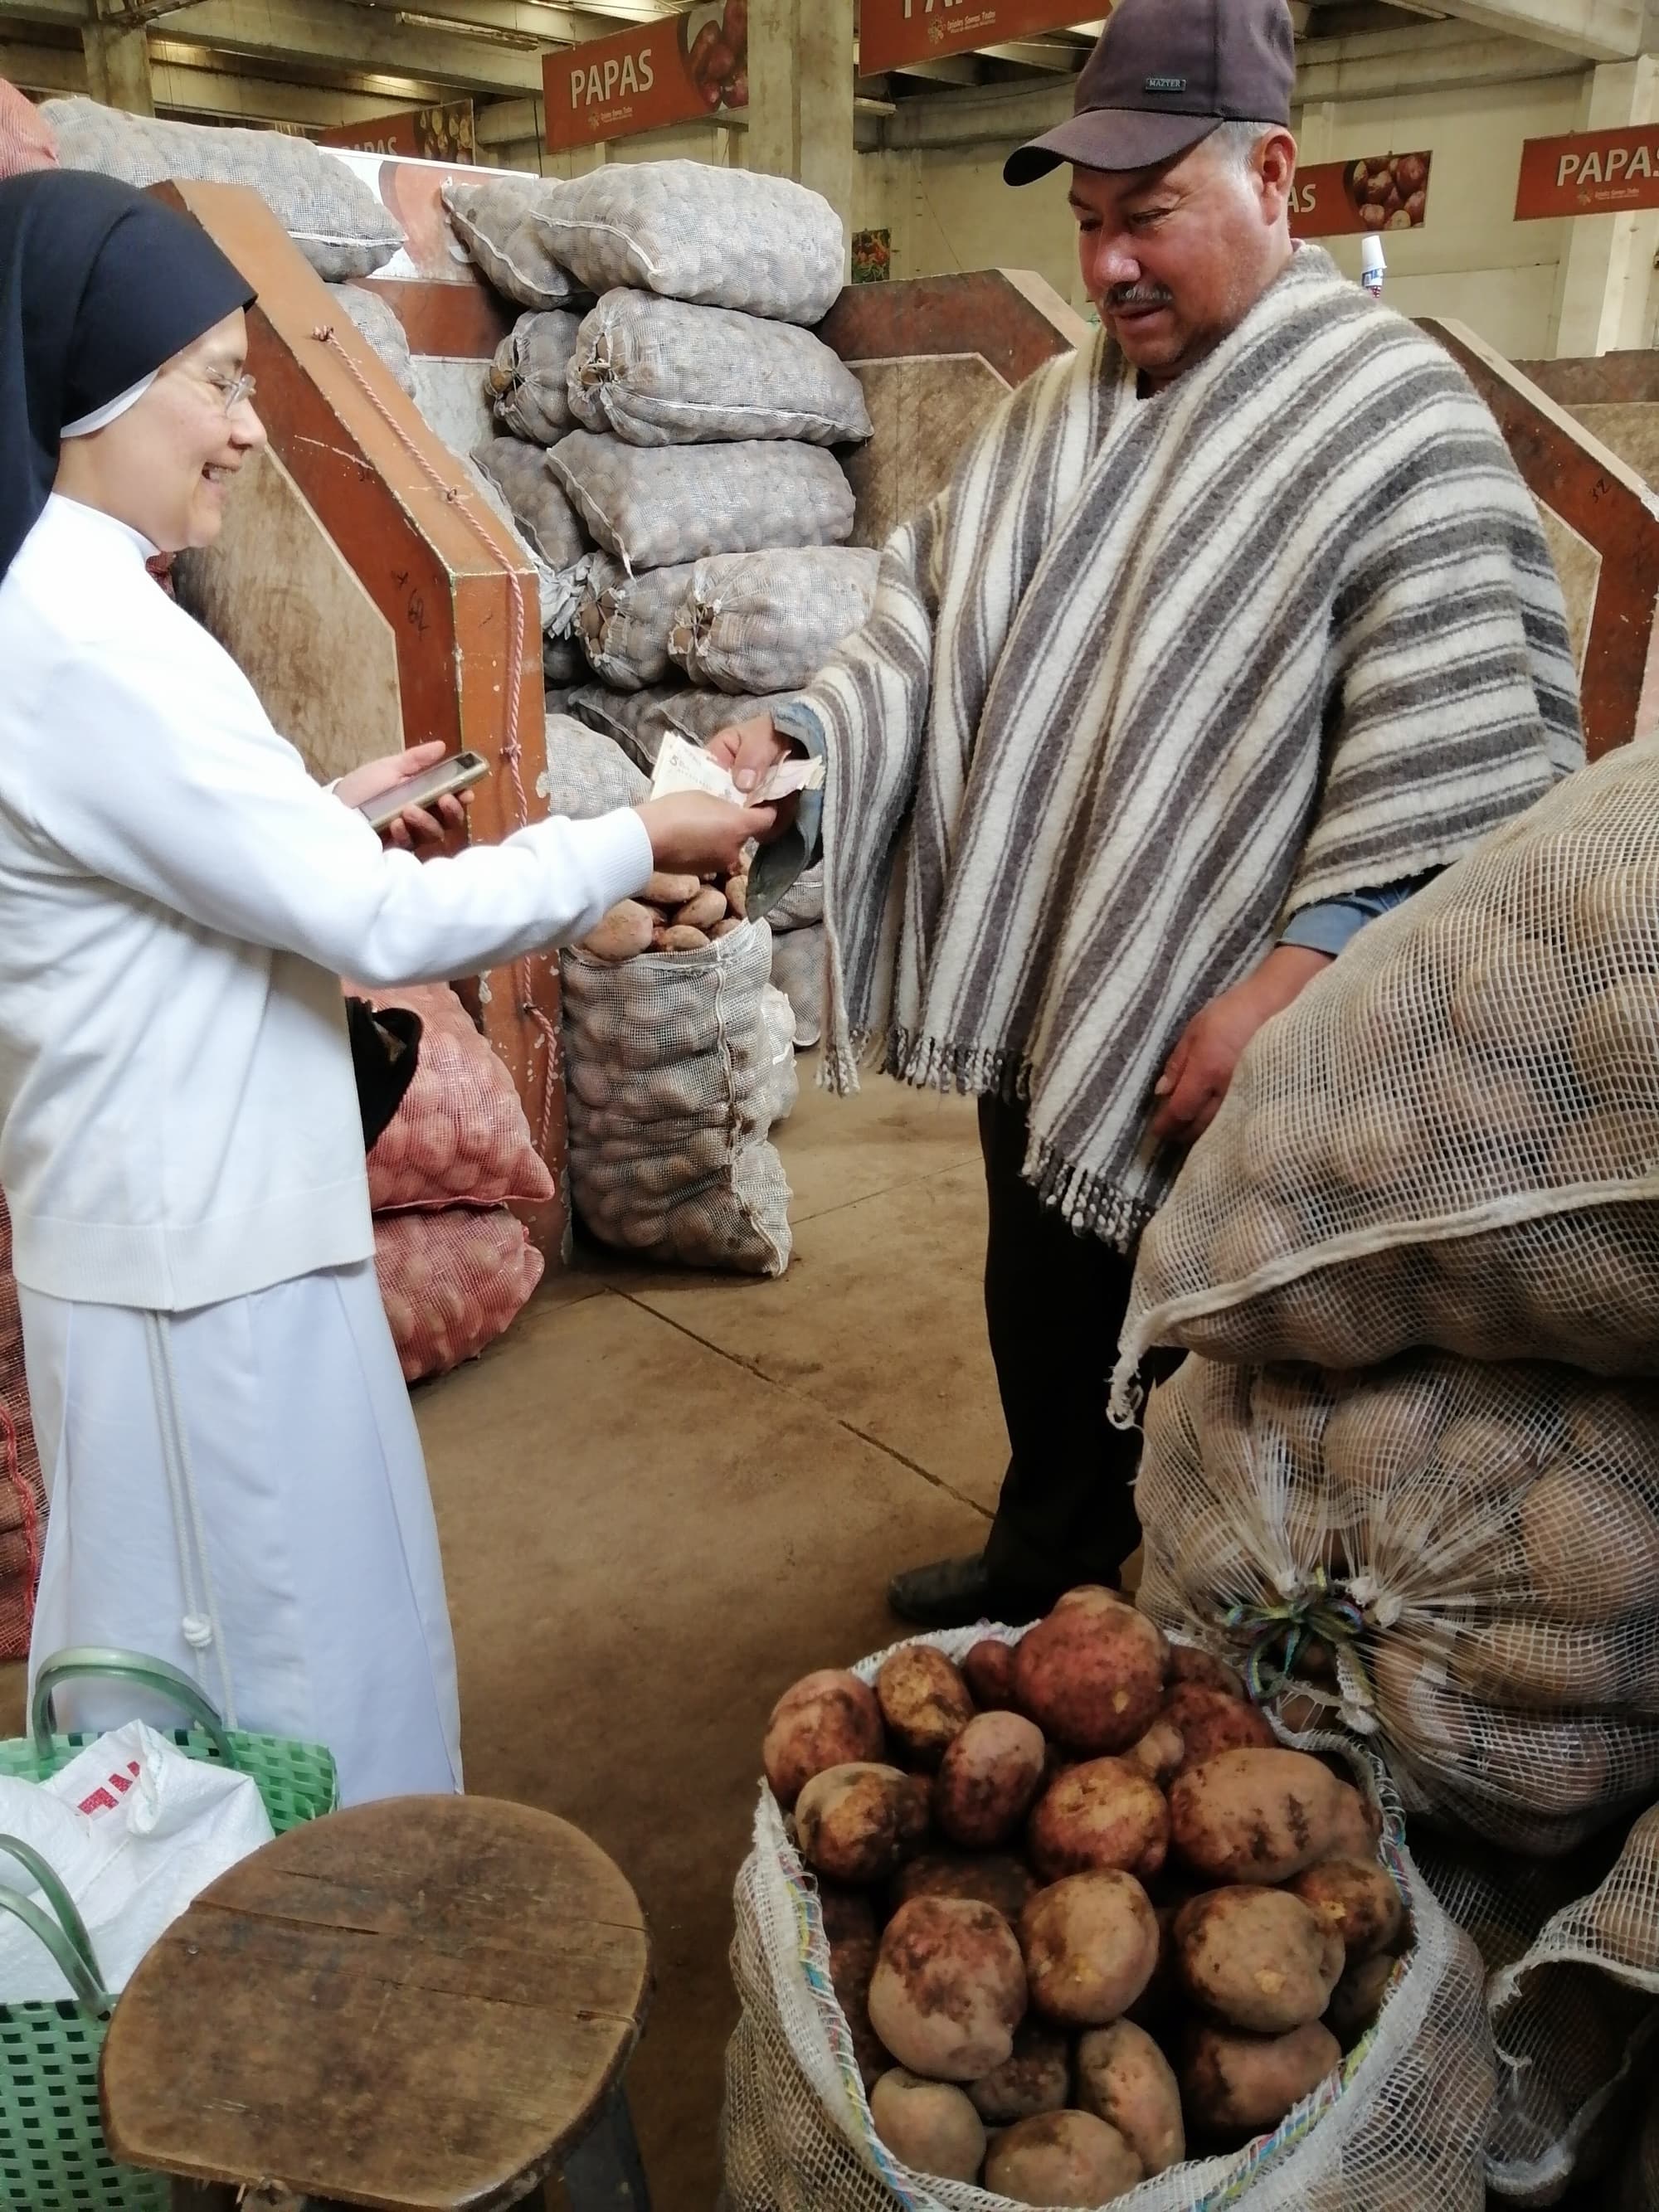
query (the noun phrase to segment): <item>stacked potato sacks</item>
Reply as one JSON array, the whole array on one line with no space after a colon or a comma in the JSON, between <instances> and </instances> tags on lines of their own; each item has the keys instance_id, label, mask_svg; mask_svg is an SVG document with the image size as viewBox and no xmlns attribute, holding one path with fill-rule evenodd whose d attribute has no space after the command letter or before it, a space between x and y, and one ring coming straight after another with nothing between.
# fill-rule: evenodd
<instances>
[{"instance_id":1,"label":"stacked potato sacks","mask_svg":"<svg viewBox=\"0 0 1659 2212\"><path fill-rule=\"evenodd\" d=\"M422 1024L416 1075L396 1114L369 1152L368 1164L380 1286L406 1381L413 1382L472 1358L508 1328L540 1281L544 1262L512 1207L544 1205L556 1196L554 1181L538 1154L507 1069L477 1030L459 997L446 985L349 990L380 1011L397 1007L415 1013Z\"/></svg>"},{"instance_id":2,"label":"stacked potato sacks","mask_svg":"<svg viewBox=\"0 0 1659 2212\"><path fill-rule=\"evenodd\" d=\"M1147 1540L1146 1604L1234 1657L1292 1724L1337 1718L1379 1743L1410 1808L1516 1853L1561 1855L1627 1821L1659 1796L1659 747L1645 743L1579 773L1394 915L1372 926L1244 1054L1226 1103L1144 1240L1117 1386L1121 1407L1146 1347L1177 1344L1198 1353L1151 1402L1139 1498ZM1537 2039L1505 2075L1513 2131L1562 2143L1549 2056ZM1607 1946L1599 1961L1628 1981L1636 1962ZM1576 2064L1565 2014L1557 2055Z\"/></svg>"},{"instance_id":3,"label":"stacked potato sacks","mask_svg":"<svg viewBox=\"0 0 1659 2212\"><path fill-rule=\"evenodd\" d=\"M744 2013L728 2060L724 2188L735 2212L793 2202L838 2209L893 2200L868 2194L872 2166L909 2204L982 2207L976 2185L1006 2204L1102 2206L1155 2179L1165 2212L1249 2191L1328 2212L1478 2206L1494 2073L1473 1953L1419 1887L1397 1831L1340 1759L1281 1748L1229 1670L1195 1649L1171 1647L1148 1617L1105 1590L1077 1589L1022 1637L985 1631L907 1644L851 1671L816 1672L786 1691L769 1721L756 1850L738 1881L735 1964Z\"/></svg>"}]
</instances>

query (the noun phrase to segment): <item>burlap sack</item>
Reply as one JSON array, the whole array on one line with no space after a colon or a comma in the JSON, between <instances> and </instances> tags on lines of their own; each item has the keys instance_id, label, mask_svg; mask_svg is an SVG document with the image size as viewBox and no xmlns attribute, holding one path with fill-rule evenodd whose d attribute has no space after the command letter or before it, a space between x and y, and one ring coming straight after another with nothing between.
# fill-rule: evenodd
<instances>
[{"instance_id":1,"label":"burlap sack","mask_svg":"<svg viewBox=\"0 0 1659 2212\"><path fill-rule=\"evenodd\" d=\"M633 570L673 566L713 553L746 551L767 545L837 544L850 536L854 519L854 494L835 457L817 447L790 442L641 449L609 436L578 429L550 451L548 464L597 542Z\"/></svg>"},{"instance_id":2,"label":"burlap sack","mask_svg":"<svg viewBox=\"0 0 1659 2212\"><path fill-rule=\"evenodd\" d=\"M1441 1355L1412 1355L1368 1375L1324 1375L1308 1368L1245 1369L1191 1358L1150 1401L1137 1501L1146 1541L1141 1602L1161 1622L1234 1656L1290 1725L1321 1713L1376 1740L1407 1806L1506 1847L1540 1855L1563 1853L1659 1792L1659 1389L1631 1383L1611 1387L1566 1369L1534 1364L1481 1365Z\"/></svg>"},{"instance_id":3,"label":"burlap sack","mask_svg":"<svg viewBox=\"0 0 1659 2212\"><path fill-rule=\"evenodd\" d=\"M1240 2151L1191 2158L1114 2201L1121 2212L1480 2212L1486 2203L1480 2158L1494 2097L1494 2064L1474 1948L1440 1909L1407 1851L1400 1809L1375 1763L1348 1754L1384 1819L1383 1856L1406 1895L1416 1939L1373 2031L1277 2131ZM1012 2200L905 2166L878 2136L846 2018L835 1992L818 1887L793 1847L776 1802L763 1790L751 1850L737 1879L732 1968L742 2010L728 2050L722 2125L722 2212L1018 2212ZM988 1633L1013 1642L1016 1632L981 1627L919 1639L959 1658ZM856 1673L872 1682L886 1653L858 1663Z\"/></svg>"},{"instance_id":4,"label":"burlap sack","mask_svg":"<svg viewBox=\"0 0 1659 2212\"><path fill-rule=\"evenodd\" d=\"M738 697L697 689L653 687L629 695L595 683L576 688L567 696L567 711L616 740L647 772L653 768L664 736L671 731L699 745L705 743L722 728L781 705L782 697Z\"/></svg>"},{"instance_id":5,"label":"burlap sack","mask_svg":"<svg viewBox=\"0 0 1659 2212\"><path fill-rule=\"evenodd\" d=\"M572 1197L581 1220L599 1241L665 1262L766 1276L781 1275L790 1261L789 1188L768 1135L781 1095L766 1000L772 944L764 924L747 925L700 951L643 956L610 964L576 949L562 955Z\"/></svg>"},{"instance_id":6,"label":"burlap sack","mask_svg":"<svg viewBox=\"0 0 1659 2212\"><path fill-rule=\"evenodd\" d=\"M806 325L820 322L842 289L846 246L842 221L826 200L802 185L773 176L689 161L608 165L555 188L536 215L537 229L549 253L597 295L623 287Z\"/></svg>"},{"instance_id":7,"label":"burlap sack","mask_svg":"<svg viewBox=\"0 0 1659 2212\"><path fill-rule=\"evenodd\" d=\"M693 564L645 570L634 576L613 556L600 555L588 565L575 622L576 634L590 666L608 687L635 693L678 675L668 651L669 638L695 573Z\"/></svg>"},{"instance_id":8,"label":"burlap sack","mask_svg":"<svg viewBox=\"0 0 1659 2212\"><path fill-rule=\"evenodd\" d=\"M609 292L585 319L569 367L568 399L576 419L592 431L611 431L638 447L751 440L800 441L826 446L867 439L872 431L861 385L831 350L807 330L731 310L691 306L635 290Z\"/></svg>"},{"instance_id":9,"label":"burlap sack","mask_svg":"<svg viewBox=\"0 0 1659 2212\"><path fill-rule=\"evenodd\" d=\"M552 310L524 313L498 348L485 380L495 419L508 434L545 447L557 441L574 422L568 394L568 374L581 326L580 317L567 310Z\"/></svg>"},{"instance_id":10,"label":"burlap sack","mask_svg":"<svg viewBox=\"0 0 1659 2212\"><path fill-rule=\"evenodd\" d=\"M873 551L836 544L714 557L697 562L669 641L669 651L695 682L736 695L782 694L808 684L842 642L865 624L873 607L880 556Z\"/></svg>"},{"instance_id":11,"label":"burlap sack","mask_svg":"<svg viewBox=\"0 0 1659 2212\"><path fill-rule=\"evenodd\" d=\"M403 325L386 298L355 283L342 283L329 285L330 292L401 387L412 398L417 396L410 346Z\"/></svg>"},{"instance_id":12,"label":"burlap sack","mask_svg":"<svg viewBox=\"0 0 1659 2212\"><path fill-rule=\"evenodd\" d=\"M452 226L470 257L491 284L512 300L533 309L557 308L581 296L583 289L551 255L533 219L557 184L528 176L514 175L477 185L452 180L441 185L441 197Z\"/></svg>"},{"instance_id":13,"label":"burlap sack","mask_svg":"<svg viewBox=\"0 0 1659 2212\"><path fill-rule=\"evenodd\" d=\"M249 187L261 197L319 274L332 281L370 274L393 257L404 241L401 229L388 210L348 165L306 140L266 131L183 124L132 115L83 98L50 101L41 109L55 136L59 160L64 167L95 171L144 188L173 179L203 179Z\"/></svg>"},{"instance_id":14,"label":"burlap sack","mask_svg":"<svg viewBox=\"0 0 1659 2212\"><path fill-rule=\"evenodd\" d=\"M1571 778L1394 914L1373 924L1245 1052L1221 1111L1143 1240L1119 1379L1121 1407L1138 1358L1153 1343L1178 1344L1228 1358L1364 1365L1416 1344L1486 1358L1550 1358L1607 1374L1650 1372L1659 1337L1659 742L1626 747Z\"/></svg>"},{"instance_id":15,"label":"burlap sack","mask_svg":"<svg viewBox=\"0 0 1659 2212\"><path fill-rule=\"evenodd\" d=\"M0 77L0 179L57 165L58 156L55 140L50 125L33 103L7 80Z\"/></svg>"},{"instance_id":16,"label":"burlap sack","mask_svg":"<svg viewBox=\"0 0 1659 2212\"><path fill-rule=\"evenodd\" d=\"M27 1657L45 1534L46 1500L32 1421L19 1304L12 1267L12 1243L9 1210L0 1194L0 1660L18 1661Z\"/></svg>"},{"instance_id":17,"label":"burlap sack","mask_svg":"<svg viewBox=\"0 0 1659 2212\"><path fill-rule=\"evenodd\" d=\"M437 1212L402 1212L375 1218L375 1263L382 1297L405 1380L410 1382L446 1371L479 1353L508 1329L541 1279L545 1264L526 1231L508 1210L454 1207Z\"/></svg>"}]
</instances>

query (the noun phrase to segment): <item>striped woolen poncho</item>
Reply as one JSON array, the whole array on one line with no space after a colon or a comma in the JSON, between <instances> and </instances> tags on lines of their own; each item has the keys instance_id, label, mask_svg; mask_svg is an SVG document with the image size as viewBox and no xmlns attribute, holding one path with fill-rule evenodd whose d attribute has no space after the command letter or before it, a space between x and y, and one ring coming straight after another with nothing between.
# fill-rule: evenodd
<instances>
[{"instance_id":1,"label":"striped woolen poncho","mask_svg":"<svg viewBox=\"0 0 1659 2212\"><path fill-rule=\"evenodd\" d=\"M1534 507L1487 410L1441 348L1343 279L1325 252L1306 246L1232 335L1174 385L1149 399L1108 337L1044 368L1006 403L935 503L888 544L872 619L780 720L821 741L830 765L823 817L830 981L824 1081L853 1089L865 1058L910 1082L1029 1101L1028 1176L1075 1226L1127 1246L1162 1200L1181 1157L1149 1139L1152 1086L1188 1019L1262 959L1288 915L1306 904L1437 869L1535 799L1582 758L1577 677L1559 589Z\"/></svg>"}]
</instances>

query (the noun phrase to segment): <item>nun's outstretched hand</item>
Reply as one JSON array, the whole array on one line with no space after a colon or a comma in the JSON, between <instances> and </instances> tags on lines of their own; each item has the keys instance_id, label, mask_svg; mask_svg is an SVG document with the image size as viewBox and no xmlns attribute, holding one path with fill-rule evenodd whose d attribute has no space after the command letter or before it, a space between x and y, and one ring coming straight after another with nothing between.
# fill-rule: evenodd
<instances>
[{"instance_id":1,"label":"nun's outstretched hand","mask_svg":"<svg viewBox=\"0 0 1659 2212\"><path fill-rule=\"evenodd\" d=\"M343 776L333 787L336 795L346 805L358 809L376 800L400 783L439 763L449 750L444 741L434 739L364 765ZM428 807L410 806L381 832L383 844L418 851L422 846L435 848L445 843L465 822L468 797L451 794L440 799Z\"/></svg>"}]
</instances>

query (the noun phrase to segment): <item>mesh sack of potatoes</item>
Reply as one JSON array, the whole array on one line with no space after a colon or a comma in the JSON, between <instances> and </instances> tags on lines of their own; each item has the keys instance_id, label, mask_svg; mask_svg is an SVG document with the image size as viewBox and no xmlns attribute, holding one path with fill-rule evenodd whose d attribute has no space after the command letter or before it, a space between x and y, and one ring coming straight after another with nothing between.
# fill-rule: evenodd
<instances>
[{"instance_id":1,"label":"mesh sack of potatoes","mask_svg":"<svg viewBox=\"0 0 1659 2212\"><path fill-rule=\"evenodd\" d=\"M537 791L552 816L580 820L641 803L649 796L649 781L616 740L570 714L550 712L545 720L546 767L538 780Z\"/></svg>"},{"instance_id":2,"label":"mesh sack of potatoes","mask_svg":"<svg viewBox=\"0 0 1659 2212\"><path fill-rule=\"evenodd\" d=\"M1641 2092L1659 2079L1659 1812L1654 1808L1632 1825L1561 1860L1528 1860L1431 1834L1420 1838L1419 1859L1425 1877L1448 1913L1475 1941L1486 1973L1486 2004L1499 2063L1498 2107L1487 2148L1487 2178L1495 2199L1534 2205L1555 2204L1571 2188L1577 2202L1609 2208L1640 2112Z\"/></svg>"},{"instance_id":3,"label":"mesh sack of potatoes","mask_svg":"<svg viewBox=\"0 0 1659 2212\"><path fill-rule=\"evenodd\" d=\"M1659 1325L1659 742L1626 748L1575 775L1395 912L1372 924L1244 1054L1224 1103L1142 1243L1118 1380L1120 1407L1140 1355L1158 1342L1252 1362L1285 1358L1362 1366L1415 1344L1489 1358L1545 1357L1612 1374L1650 1370Z\"/></svg>"},{"instance_id":4,"label":"mesh sack of potatoes","mask_svg":"<svg viewBox=\"0 0 1659 2212\"><path fill-rule=\"evenodd\" d=\"M679 160L653 163L610 165L556 187L537 213L536 228L548 252L597 295L623 287L796 324L815 325L830 311L843 283L845 242L842 220L823 197L799 184L770 175Z\"/></svg>"},{"instance_id":5,"label":"mesh sack of potatoes","mask_svg":"<svg viewBox=\"0 0 1659 2212\"><path fill-rule=\"evenodd\" d=\"M714 554L755 550L763 547L838 544L851 536L855 499L849 481L832 453L799 442L750 441L715 447L635 447L611 435L577 429L548 452L549 466L597 542L633 570L672 566Z\"/></svg>"},{"instance_id":6,"label":"mesh sack of potatoes","mask_svg":"<svg viewBox=\"0 0 1659 2212\"><path fill-rule=\"evenodd\" d=\"M798 1049L810 1049L821 1041L827 990L825 930L822 922L783 929L774 908L766 917L774 932L773 981L787 999L794 1017L794 1042Z\"/></svg>"},{"instance_id":7,"label":"mesh sack of potatoes","mask_svg":"<svg viewBox=\"0 0 1659 2212\"><path fill-rule=\"evenodd\" d=\"M544 632L566 635L577 617L587 564L594 550L568 500L547 469L545 450L513 436L488 438L474 449L469 462L476 480L526 547L537 570L540 623Z\"/></svg>"},{"instance_id":8,"label":"mesh sack of potatoes","mask_svg":"<svg viewBox=\"0 0 1659 2212\"><path fill-rule=\"evenodd\" d=\"M695 306L639 290L610 291L584 320L569 367L568 404L577 420L593 431L610 431L638 447L720 441L793 440L824 446L866 440L872 431L861 385L829 347L805 329L727 309Z\"/></svg>"},{"instance_id":9,"label":"mesh sack of potatoes","mask_svg":"<svg viewBox=\"0 0 1659 2212\"><path fill-rule=\"evenodd\" d=\"M1139 2212L1212 2212L1237 2203L1274 2212L1476 2212L1485 2203L1480 2157L1496 2086L1477 1953L1421 1881L1405 1843L1402 1814L1375 1761L1326 1737L1321 1748L1357 1782L1373 1808L1364 1850L1391 1875L1404 1916L1403 1956L1376 1959L1367 2004L1340 2039L1320 2031L1332 2068L1275 2123L1206 2139L1174 1981L1133 2002L1128 2017L1072 2042L1082 2021L1112 2020L1127 1991L1109 1994L1079 1948L1076 1990L1039 1990L1030 1919L1018 1899L1057 1899L1067 1884L1045 1889L1018 1858L1018 1839L982 1859L960 1850L915 1859L871 1888L811 1870L799 1798L793 1814L763 1786L750 1850L737 1880L732 1966L740 2016L727 2051L722 2128L722 2205L731 2212L1011 2212L1023 2203L1120 2204ZM917 1978L912 2030L931 2046L986 2020L970 1975L918 1953L912 1966L879 1931L889 1909L914 1896L1006 1904L974 1922L987 1954L999 1911L1018 1917L1030 1977L993 2021L1014 2039L1007 2065L975 2081L937 2055L926 2079L901 2072L897 2084L956 2102L962 2089L985 2120L972 2146L945 2142L945 2128L912 2118L902 2156L888 2097L894 2063L877 2030L877 1983L888 1965L890 2002L908 1971ZM1079 2121L1115 2142L1114 2178L1074 2170L999 2194L1008 2146L1056 2124L1076 2139ZM975 1646L1018 1644L1024 1632L982 1626L923 1638L855 1665L860 1683L878 1688L893 1660L925 1650L964 1663ZM1099 2035L1129 2045L1115 2091L1088 2053ZM1175 1966L1169 1905L1158 1911L1155 1976ZM1152 2124L1145 2092L1153 2072L1164 2079L1163 2124ZM883 1759L884 1696L864 1758ZM1080 1878L1132 1889L1133 1880L1109 1873ZM1169 2124L1170 2100L1178 2094L1185 2126ZM854 1765L840 1775L889 1775L891 1768ZM962 2152L951 2177L941 2172L943 2149ZM848 1751L826 1745L805 1772ZM1139 2045L1141 2100L1128 2078ZM927 1800L938 1814L944 1773Z\"/></svg>"},{"instance_id":10,"label":"mesh sack of potatoes","mask_svg":"<svg viewBox=\"0 0 1659 2212\"><path fill-rule=\"evenodd\" d=\"M576 687L567 696L567 711L613 738L647 770L653 767L665 736L672 732L695 744L702 744L725 727L780 707L788 694L754 697L734 696L691 687L653 687L631 694L617 691L599 683Z\"/></svg>"},{"instance_id":11,"label":"mesh sack of potatoes","mask_svg":"<svg viewBox=\"0 0 1659 2212\"><path fill-rule=\"evenodd\" d=\"M451 1207L439 1212L400 1212L375 1218L375 1261L381 1294L405 1380L410 1382L443 1372L477 1355L507 1331L540 1282L544 1263L526 1229L507 1208Z\"/></svg>"},{"instance_id":12,"label":"mesh sack of potatoes","mask_svg":"<svg viewBox=\"0 0 1659 2212\"><path fill-rule=\"evenodd\" d=\"M641 692L679 674L668 653L668 641L694 573L694 564L647 569L633 575L613 556L599 554L587 567L574 629L588 664L608 688L628 692Z\"/></svg>"},{"instance_id":13,"label":"mesh sack of potatoes","mask_svg":"<svg viewBox=\"0 0 1659 2212\"><path fill-rule=\"evenodd\" d=\"M330 283L328 289L405 393L416 398L416 387L409 343L402 324L390 303L381 295L350 282Z\"/></svg>"},{"instance_id":14,"label":"mesh sack of potatoes","mask_svg":"<svg viewBox=\"0 0 1659 2212\"><path fill-rule=\"evenodd\" d=\"M377 197L346 164L307 141L266 131L175 123L126 113L86 99L72 98L46 102L41 111L56 137L58 159L65 168L97 171L143 188L173 179L202 179L249 187L260 197L319 276L334 281L370 274L392 258L403 243L402 229Z\"/></svg>"},{"instance_id":15,"label":"mesh sack of potatoes","mask_svg":"<svg viewBox=\"0 0 1659 2212\"><path fill-rule=\"evenodd\" d=\"M516 175L476 185L451 179L441 186L441 198L452 226L471 258L495 289L524 307L540 310L557 308L583 295L584 289L551 254L534 218L559 186L554 181Z\"/></svg>"},{"instance_id":16,"label":"mesh sack of potatoes","mask_svg":"<svg viewBox=\"0 0 1659 2212\"><path fill-rule=\"evenodd\" d=\"M574 421L566 388L568 372L582 319L574 313L556 309L524 313L502 340L486 374L485 387L495 419L510 434L543 447L551 446L567 433Z\"/></svg>"},{"instance_id":17,"label":"mesh sack of potatoes","mask_svg":"<svg viewBox=\"0 0 1659 2212\"><path fill-rule=\"evenodd\" d=\"M1568 1369L1529 1364L1495 1367L1424 1353L1356 1376L1289 1366L1253 1370L1193 1357L1150 1399L1137 1498L1147 1547L1142 1601L1155 1618L1235 1656L1289 1727L1321 1717L1376 1738L1407 1806L1509 1848L1541 1855L1564 1853L1659 1791L1659 1389L1634 1383L1608 1385Z\"/></svg>"},{"instance_id":18,"label":"mesh sack of potatoes","mask_svg":"<svg viewBox=\"0 0 1659 2212\"><path fill-rule=\"evenodd\" d=\"M578 1214L599 1241L661 1261L768 1276L781 1275L790 1261L789 1188L768 1133L782 1094L776 1070L778 1016L767 1006L772 941L764 924L744 924L706 947L606 960L579 946L562 954L571 1191Z\"/></svg>"},{"instance_id":19,"label":"mesh sack of potatoes","mask_svg":"<svg viewBox=\"0 0 1659 2212\"><path fill-rule=\"evenodd\" d=\"M842 641L865 624L873 606L880 555L872 550L829 544L707 558L696 563L669 641L669 651L696 683L739 695L781 694L810 683Z\"/></svg>"}]
</instances>

